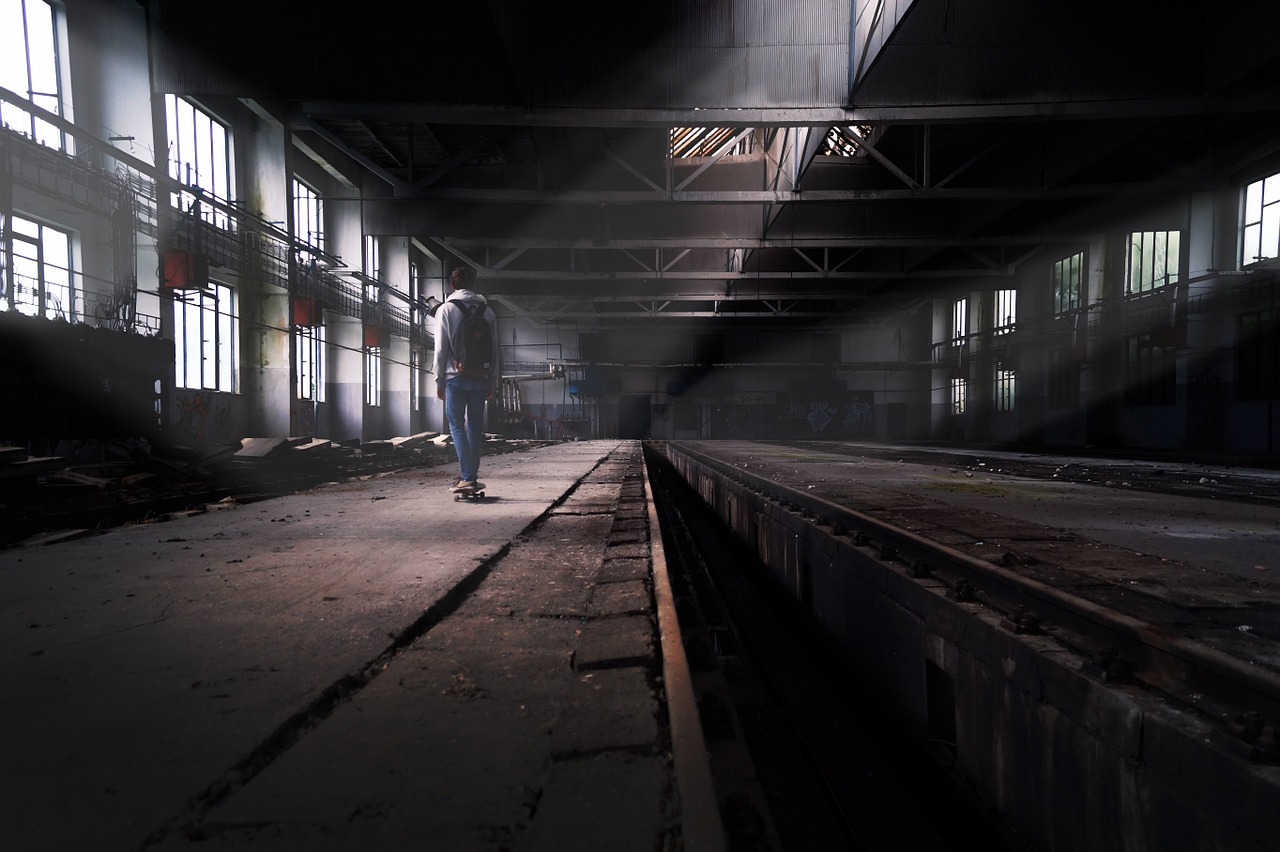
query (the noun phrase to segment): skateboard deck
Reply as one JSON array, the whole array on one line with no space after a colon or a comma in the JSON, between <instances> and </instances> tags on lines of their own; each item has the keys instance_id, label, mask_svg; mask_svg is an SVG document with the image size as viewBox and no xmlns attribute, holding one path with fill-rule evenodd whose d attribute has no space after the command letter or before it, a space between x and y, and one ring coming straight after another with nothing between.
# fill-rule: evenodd
<instances>
[{"instance_id":1,"label":"skateboard deck","mask_svg":"<svg viewBox=\"0 0 1280 852\"><path fill-rule=\"evenodd\" d=\"M482 488L475 490L471 490L457 491L453 492L455 502L465 500L477 501L485 497L485 492Z\"/></svg>"}]
</instances>

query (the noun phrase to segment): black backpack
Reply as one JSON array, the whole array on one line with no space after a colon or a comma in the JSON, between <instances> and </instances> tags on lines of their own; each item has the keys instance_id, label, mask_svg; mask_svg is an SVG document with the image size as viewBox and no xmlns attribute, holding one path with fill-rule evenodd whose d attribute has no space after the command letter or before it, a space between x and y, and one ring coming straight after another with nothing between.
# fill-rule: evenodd
<instances>
[{"instance_id":1,"label":"black backpack","mask_svg":"<svg viewBox=\"0 0 1280 852\"><path fill-rule=\"evenodd\" d=\"M455 359L455 366L462 376L485 378L489 378L493 342L491 325L485 319L486 302L469 302L455 301L454 304L461 309L463 315L452 341L452 348Z\"/></svg>"}]
</instances>

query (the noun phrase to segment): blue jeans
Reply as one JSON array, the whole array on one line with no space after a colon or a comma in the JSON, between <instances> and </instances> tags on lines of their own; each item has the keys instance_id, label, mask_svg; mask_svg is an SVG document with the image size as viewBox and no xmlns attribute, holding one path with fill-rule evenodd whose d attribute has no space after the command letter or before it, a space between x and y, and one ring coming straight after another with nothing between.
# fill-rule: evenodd
<instances>
[{"instance_id":1,"label":"blue jeans","mask_svg":"<svg viewBox=\"0 0 1280 852\"><path fill-rule=\"evenodd\" d=\"M468 481L476 481L484 438L484 419L486 398L489 392L490 384L487 379L453 376L445 382L445 414L453 444L459 460L461 479Z\"/></svg>"}]
</instances>

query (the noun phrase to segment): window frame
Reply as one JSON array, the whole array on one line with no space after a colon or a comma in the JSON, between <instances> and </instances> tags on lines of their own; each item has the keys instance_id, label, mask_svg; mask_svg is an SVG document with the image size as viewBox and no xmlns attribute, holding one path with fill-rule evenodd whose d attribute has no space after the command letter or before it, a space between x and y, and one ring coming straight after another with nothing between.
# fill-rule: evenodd
<instances>
[{"instance_id":1,"label":"window frame","mask_svg":"<svg viewBox=\"0 0 1280 852\"><path fill-rule=\"evenodd\" d=\"M382 378L382 346L364 346L364 367L365 405L372 407L377 407L381 405Z\"/></svg>"},{"instance_id":2,"label":"window frame","mask_svg":"<svg viewBox=\"0 0 1280 852\"><path fill-rule=\"evenodd\" d=\"M317 325L294 325L295 397L299 400L318 403L327 402L327 329L322 323Z\"/></svg>"},{"instance_id":3,"label":"window frame","mask_svg":"<svg viewBox=\"0 0 1280 852\"><path fill-rule=\"evenodd\" d=\"M1016 330L1017 316L1017 300L1018 292L1016 288L994 290L992 306L992 326L994 334L1001 335L1008 334Z\"/></svg>"},{"instance_id":4,"label":"window frame","mask_svg":"<svg viewBox=\"0 0 1280 852\"><path fill-rule=\"evenodd\" d=\"M1280 256L1280 172L1247 184L1241 191L1240 244L1240 262L1241 268ZM1256 239L1251 237L1256 232Z\"/></svg>"},{"instance_id":5,"label":"window frame","mask_svg":"<svg viewBox=\"0 0 1280 852\"><path fill-rule=\"evenodd\" d=\"M304 263L323 253L325 248L324 206L322 197L316 188L295 174L291 179L290 191L292 214L293 240L299 251L299 257ZM307 225L306 236L302 236L302 227Z\"/></svg>"},{"instance_id":6,"label":"window frame","mask_svg":"<svg viewBox=\"0 0 1280 852\"><path fill-rule=\"evenodd\" d=\"M960 297L952 302L951 337L953 344L963 344L968 338L968 297Z\"/></svg>"},{"instance_id":7,"label":"window frame","mask_svg":"<svg viewBox=\"0 0 1280 852\"><path fill-rule=\"evenodd\" d=\"M18 93L26 93L31 105L66 119L70 109L69 78L65 68L64 55L65 26L63 13L59 6L42 0L13 0L4 8L9 15L20 9L21 25L2 27L9 35L9 42L0 42L0 51L24 59L19 70L16 63L8 69L22 74L22 85L12 85L17 79L16 72L12 81L0 68L0 84ZM0 105L0 126L6 125L26 135L35 142L72 155L76 154L74 139L70 134L32 112L16 104L5 102ZM38 10L41 17L39 23L32 20L32 9ZM51 84L54 92L44 91ZM33 51L33 41L40 42ZM44 14L48 14L46 30Z\"/></svg>"},{"instance_id":8,"label":"window frame","mask_svg":"<svg viewBox=\"0 0 1280 852\"><path fill-rule=\"evenodd\" d=\"M952 415L960 416L966 413L968 398L968 380L962 377L951 377L949 384L949 409Z\"/></svg>"},{"instance_id":9,"label":"window frame","mask_svg":"<svg viewBox=\"0 0 1280 852\"><path fill-rule=\"evenodd\" d=\"M1151 293L1177 283L1180 277L1181 230L1141 231L1130 232L1126 245L1124 286L1126 295L1130 296Z\"/></svg>"},{"instance_id":10,"label":"window frame","mask_svg":"<svg viewBox=\"0 0 1280 852\"><path fill-rule=\"evenodd\" d=\"M200 219L228 231L233 223L227 210L211 203L202 196L229 204L235 200L235 167L233 128L189 98L168 93L164 95L168 152L166 157L169 176L185 189L170 193L170 205L185 215L191 215L193 204ZM184 187L193 187L199 190L198 194Z\"/></svg>"},{"instance_id":11,"label":"window frame","mask_svg":"<svg viewBox=\"0 0 1280 852\"><path fill-rule=\"evenodd\" d=\"M1016 404L1016 388L1017 370L1003 366L1003 362L997 361L994 366L992 406L994 411L1003 413L1014 412Z\"/></svg>"},{"instance_id":12,"label":"window frame","mask_svg":"<svg viewBox=\"0 0 1280 852\"><path fill-rule=\"evenodd\" d=\"M1054 263L1051 274L1053 289L1053 312L1057 317L1077 311L1083 306L1084 280L1083 273L1085 252L1081 251L1059 260Z\"/></svg>"},{"instance_id":13,"label":"window frame","mask_svg":"<svg viewBox=\"0 0 1280 852\"><path fill-rule=\"evenodd\" d=\"M236 290L231 285L211 280L207 288L174 291L175 388L227 393L239 393L239 356L240 352L238 302Z\"/></svg>"},{"instance_id":14,"label":"window frame","mask_svg":"<svg viewBox=\"0 0 1280 852\"><path fill-rule=\"evenodd\" d=\"M380 242L375 235L364 234L362 260L363 272L367 277L376 281L380 281L381 269Z\"/></svg>"},{"instance_id":15,"label":"window frame","mask_svg":"<svg viewBox=\"0 0 1280 852\"><path fill-rule=\"evenodd\" d=\"M15 212L8 219L9 227L4 231L8 242L0 251L7 254L13 265L8 281L13 286L5 292L4 302L0 308L29 316L77 322L83 318L83 294L76 285L77 275L74 264L76 233L20 214ZM28 301L20 298L20 278L31 281L32 298ZM65 241L65 258L59 245L52 245L50 239L53 234ZM50 257L50 249L66 264L62 266ZM30 254L19 253L18 244L29 247ZM22 271L30 263L34 275Z\"/></svg>"}]
</instances>

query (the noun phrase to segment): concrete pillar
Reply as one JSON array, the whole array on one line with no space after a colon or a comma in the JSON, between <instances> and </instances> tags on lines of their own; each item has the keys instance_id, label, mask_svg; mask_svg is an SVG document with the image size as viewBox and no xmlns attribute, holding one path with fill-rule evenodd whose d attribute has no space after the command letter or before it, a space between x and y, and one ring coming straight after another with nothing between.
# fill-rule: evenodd
<instances>
[{"instance_id":1,"label":"concrete pillar","mask_svg":"<svg viewBox=\"0 0 1280 852\"><path fill-rule=\"evenodd\" d=\"M1090 313L1088 357L1082 381L1081 402L1086 409L1086 443L1104 448L1120 444L1119 416L1124 387L1124 343L1120 310L1123 296L1127 234L1117 233L1108 235L1091 246L1090 255L1097 259L1091 264L1089 294Z\"/></svg>"},{"instance_id":2,"label":"concrete pillar","mask_svg":"<svg viewBox=\"0 0 1280 852\"><path fill-rule=\"evenodd\" d=\"M245 279L240 289L241 335L242 351L240 384L247 408L246 415L248 431L252 436L288 436L290 429L290 404L293 392L289 304L288 293L284 288Z\"/></svg>"},{"instance_id":3,"label":"concrete pillar","mask_svg":"<svg viewBox=\"0 0 1280 852\"><path fill-rule=\"evenodd\" d=\"M391 337L389 345L385 348L383 398L383 426L387 437L412 434L410 391L411 378L409 341L405 338Z\"/></svg>"},{"instance_id":4,"label":"concrete pillar","mask_svg":"<svg viewBox=\"0 0 1280 852\"><path fill-rule=\"evenodd\" d=\"M329 392L330 438L337 441L364 440L364 423L363 326L360 319L346 316L335 316L329 326L329 355L330 377Z\"/></svg>"}]
</instances>

